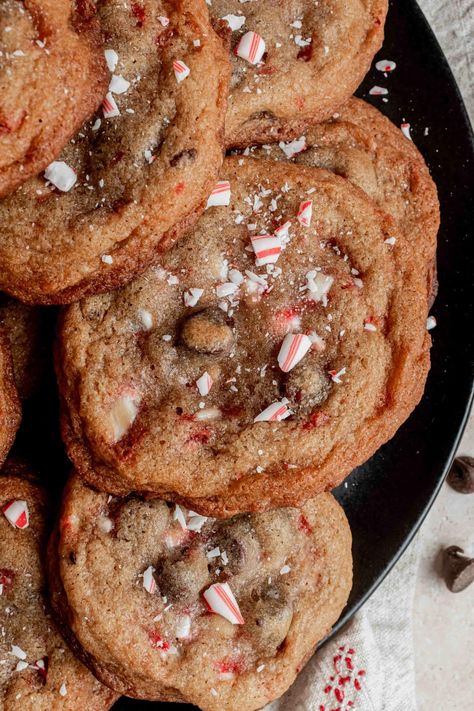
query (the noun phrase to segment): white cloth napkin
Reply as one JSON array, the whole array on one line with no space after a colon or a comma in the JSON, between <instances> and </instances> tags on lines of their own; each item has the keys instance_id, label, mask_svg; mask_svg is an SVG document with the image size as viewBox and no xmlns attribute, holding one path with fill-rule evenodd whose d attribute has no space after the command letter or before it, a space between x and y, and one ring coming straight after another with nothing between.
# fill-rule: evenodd
<instances>
[{"instance_id":1,"label":"white cloth napkin","mask_svg":"<svg viewBox=\"0 0 474 711\"><path fill-rule=\"evenodd\" d=\"M265 711L416 711L411 615L413 603L419 548L419 542L417 537L395 568L360 611L343 629L312 658L289 691L279 700L267 706Z\"/></svg>"},{"instance_id":2,"label":"white cloth napkin","mask_svg":"<svg viewBox=\"0 0 474 711\"><path fill-rule=\"evenodd\" d=\"M416 711L412 613L420 544L418 536L394 569L357 615L327 644L313 657L291 688L281 699L266 707L265 711ZM420 5L436 34L447 57L465 100L468 113L474 119L474 87L472 63L474 59L474 0L420 0Z\"/></svg>"}]
</instances>

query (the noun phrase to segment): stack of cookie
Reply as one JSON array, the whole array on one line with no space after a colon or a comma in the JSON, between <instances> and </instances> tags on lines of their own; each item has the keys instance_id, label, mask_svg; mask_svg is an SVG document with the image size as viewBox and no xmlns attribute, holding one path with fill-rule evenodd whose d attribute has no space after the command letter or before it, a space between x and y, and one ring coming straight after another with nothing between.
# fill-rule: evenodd
<instances>
[{"instance_id":1,"label":"stack of cookie","mask_svg":"<svg viewBox=\"0 0 474 711\"><path fill-rule=\"evenodd\" d=\"M236 0L2 0L0 12L0 288L9 295L0 305L3 327L0 343L0 458L5 461L30 394L45 382L44 313L38 305L63 304L57 327L55 367L60 396L62 440L73 466L46 558L48 497L28 467L10 459L0 479L1 520L0 577L2 637L0 641L0 709L109 709L120 693L140 699L193 703L206 711L255 711L283 694L340 614L348 598L352 580L351 535L343 511L329 492L394 434L420 400L429 368L428 309L435 292L435 252L439 215L436 191L425 163L412 142L375 109L352 96L382 43L387 0L302 1Z\"/></svg>"}]
</instances>

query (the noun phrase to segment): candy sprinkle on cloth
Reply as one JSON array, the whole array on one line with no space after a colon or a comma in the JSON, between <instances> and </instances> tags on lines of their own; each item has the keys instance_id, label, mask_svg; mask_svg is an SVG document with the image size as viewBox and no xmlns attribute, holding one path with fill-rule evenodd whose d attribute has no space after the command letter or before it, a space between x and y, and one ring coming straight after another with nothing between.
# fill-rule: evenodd
<instances>
[{"instance_id":1,"label":"candy sprinkle on cloth","mask_svg":"<svg viewBox=\"0 0 474 711\"><path fill-rule=\"evenodd\" d=\"M200 215L222 162L223 129L230 71L229 59L220 37L213 31L205 0L154 1L105 0L98 5L98 16L105 39L105 57L112 76L100 110L82 127L59 156L37 177L28 181L12 195L0 201L0 288L22 300L35 303L63 303L78 299L83 294L107 291L124 283L143 270Z\"/></svg>"},{"instance_id":2,"label":"candy sprinkle on cloth","mask_svg":"<svg viewBox=\"0 0 474 711\"><path fill-rule=\"evenodd\" d=\"M261 514L244 514L228 520L209 519L184 508L157 499L146 501L138 497L117 498L92 490L74 474L66 489L59 526L50 548L52 600L66 633L74 637L80 655L102 681L123 694L142 699L193 703L204 711L255 711L285 692L313 652L315 646L336 621L346 603L352 582L351 533L343 511L329 493L307 503L302 510L285 508Z\"/></svg>"},{"instance_id":3,"label":"candy sprinkle on cloth","mask_svg":"<svg viewBox=\"0 0 474 711\"><path fill-rule=\"evenodd\" d=\"M399 233L392 219L380 211L359 188L327 171L293 164L234 156L225 160L220 179L230 182L231 203L208 208L193 231L164 256L162 264L122 290L74 303L63 313L56 362L62 402L62 429L67 449L81 476L99 489L116 493L147 492L180 502L203 515L229 516L238 512L297 504L335 485L393 435L421 398L428 369L430 338L426 330L427 301L422 274L405 270L400 237L393 245L389 238ZM252 238L260 235L277 236L282 251L262 254Z\"/></svg>"}]
</instances>

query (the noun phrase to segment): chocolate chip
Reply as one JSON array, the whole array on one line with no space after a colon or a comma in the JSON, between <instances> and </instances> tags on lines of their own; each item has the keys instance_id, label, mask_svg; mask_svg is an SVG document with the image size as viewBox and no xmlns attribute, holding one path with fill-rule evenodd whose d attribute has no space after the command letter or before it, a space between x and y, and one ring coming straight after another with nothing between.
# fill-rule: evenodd
<instances>
[{"instance_id":1,"label":"chocolate chip","mask_svg":"<svg viewBox=\"0 0 474 711\"><path fill-rule=\"evenodd\" d=\"M462 456L455 459L448 474L447 481L450 486L459 493L468 494L474 493L474 457Z\"/></svg>"},{"instance_id":2,"label":"chocolate chip","mask_svg":"<svg viewBox=\"0 0 474 711\"><path fill-rule=\"evenodd\" d=\"M181 332L181 340L187 347L201 353L215 354L229 351L234 341L234 337L231 329L225 322L222 316L211 309L191 315L184 323Z\"/></svg>"},{"instance_id":3,"label":"chocolate chip","mask_svg":"<svg viewBox=\"0 0 474 711\"><path fill-rule=\"evenodd\" d=\"M313 54L313 43L311 42L310 44L305 46L300 49L297 55L297 59L305 62L309 62L312 58Z\"/></svg>"},{"instance_id":4,"label":"chocolate chip","mask_svg":"<svg viewBox=\"0 0 474 711\"><path fill-rule=\"evenodd\" d=\"M287 396L294 404L300 414L307 414L313 411L315 407L319 405L326 400L331 389L331 384L326 372L322 369L320 365L311 360L304 363L297 365L288 375L285 387L285 392Z\"/></svg>"},{"instance_id":5,"label":"chocolate chip","mask_svg":"<svg viewBox=\"0 0 474 711\"><path fill-rule=\"evenodd\" d=\"M274 122L278 120L276 115L272 112L267 110L265 110L258 112L254 113L249 117L248 121L255 120L268 120Z\"/></svg>"},{"instance_id":6,"label":"chocolate chip","mask_svg":"<svg viewBox=\"0 0 474 711\"><path fill-rule=\"evenodd\" d=\"M459 592L467 588L474 580L474 559L463 556L464 550L457 546L450 546L443 551L443 573L447 587L452 592Z\"/></svg>"},{"instance_id":7,"label":"chocolate chip","mask_svg":"<svg viewBox=\"0 0 474 711\"><path fill-rule=\"evenodd\" d=\"M178 167L183 168L192 164L196 159L197 155L197 151L194 147L190 149L187 149L180 152L171 158L170 163L171 167Z\"/></svg>"}]
</instances>

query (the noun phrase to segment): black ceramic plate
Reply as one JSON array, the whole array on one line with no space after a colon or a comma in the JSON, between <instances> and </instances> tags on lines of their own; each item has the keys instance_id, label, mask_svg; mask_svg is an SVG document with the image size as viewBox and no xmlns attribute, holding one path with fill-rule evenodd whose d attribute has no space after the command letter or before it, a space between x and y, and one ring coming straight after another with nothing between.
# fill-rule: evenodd
<instances>
[{"instance_id":1,"label":"black ceramic plate","mask_svg":"<svg viewBox=\"0 0 474 711\"><path fill-rule=\"evenodd\" d=\"M353 531L354 585L348 605L335 629L347 621L380 583L407 546L427 513L441 485L464 428L473 389L474 319L472 282L474 271L474 140L459 92L444 56L426 21L414 0L397 0L391 4L386 29L386 40L378 58L396 60L397 69L386 78L373 68L357 94L380 108L397 126L404 121L410 122L412 138L425 157L438 187L442 214L438 256L439 293L432 311L439 324L433 332L432 367L423 401L392 441L385 446L366 464L356 470L336 493L344 507ZM161 711L191 708L183 705L150 703L121 699L114 707L114 711ZM51 471L51 454L53 447L41 432L41 423L36 414L33 437L41 442L43 469ZM368 96L368 91L375 84L389 88L388 101Z\"/></svg>"}]
</instances>

